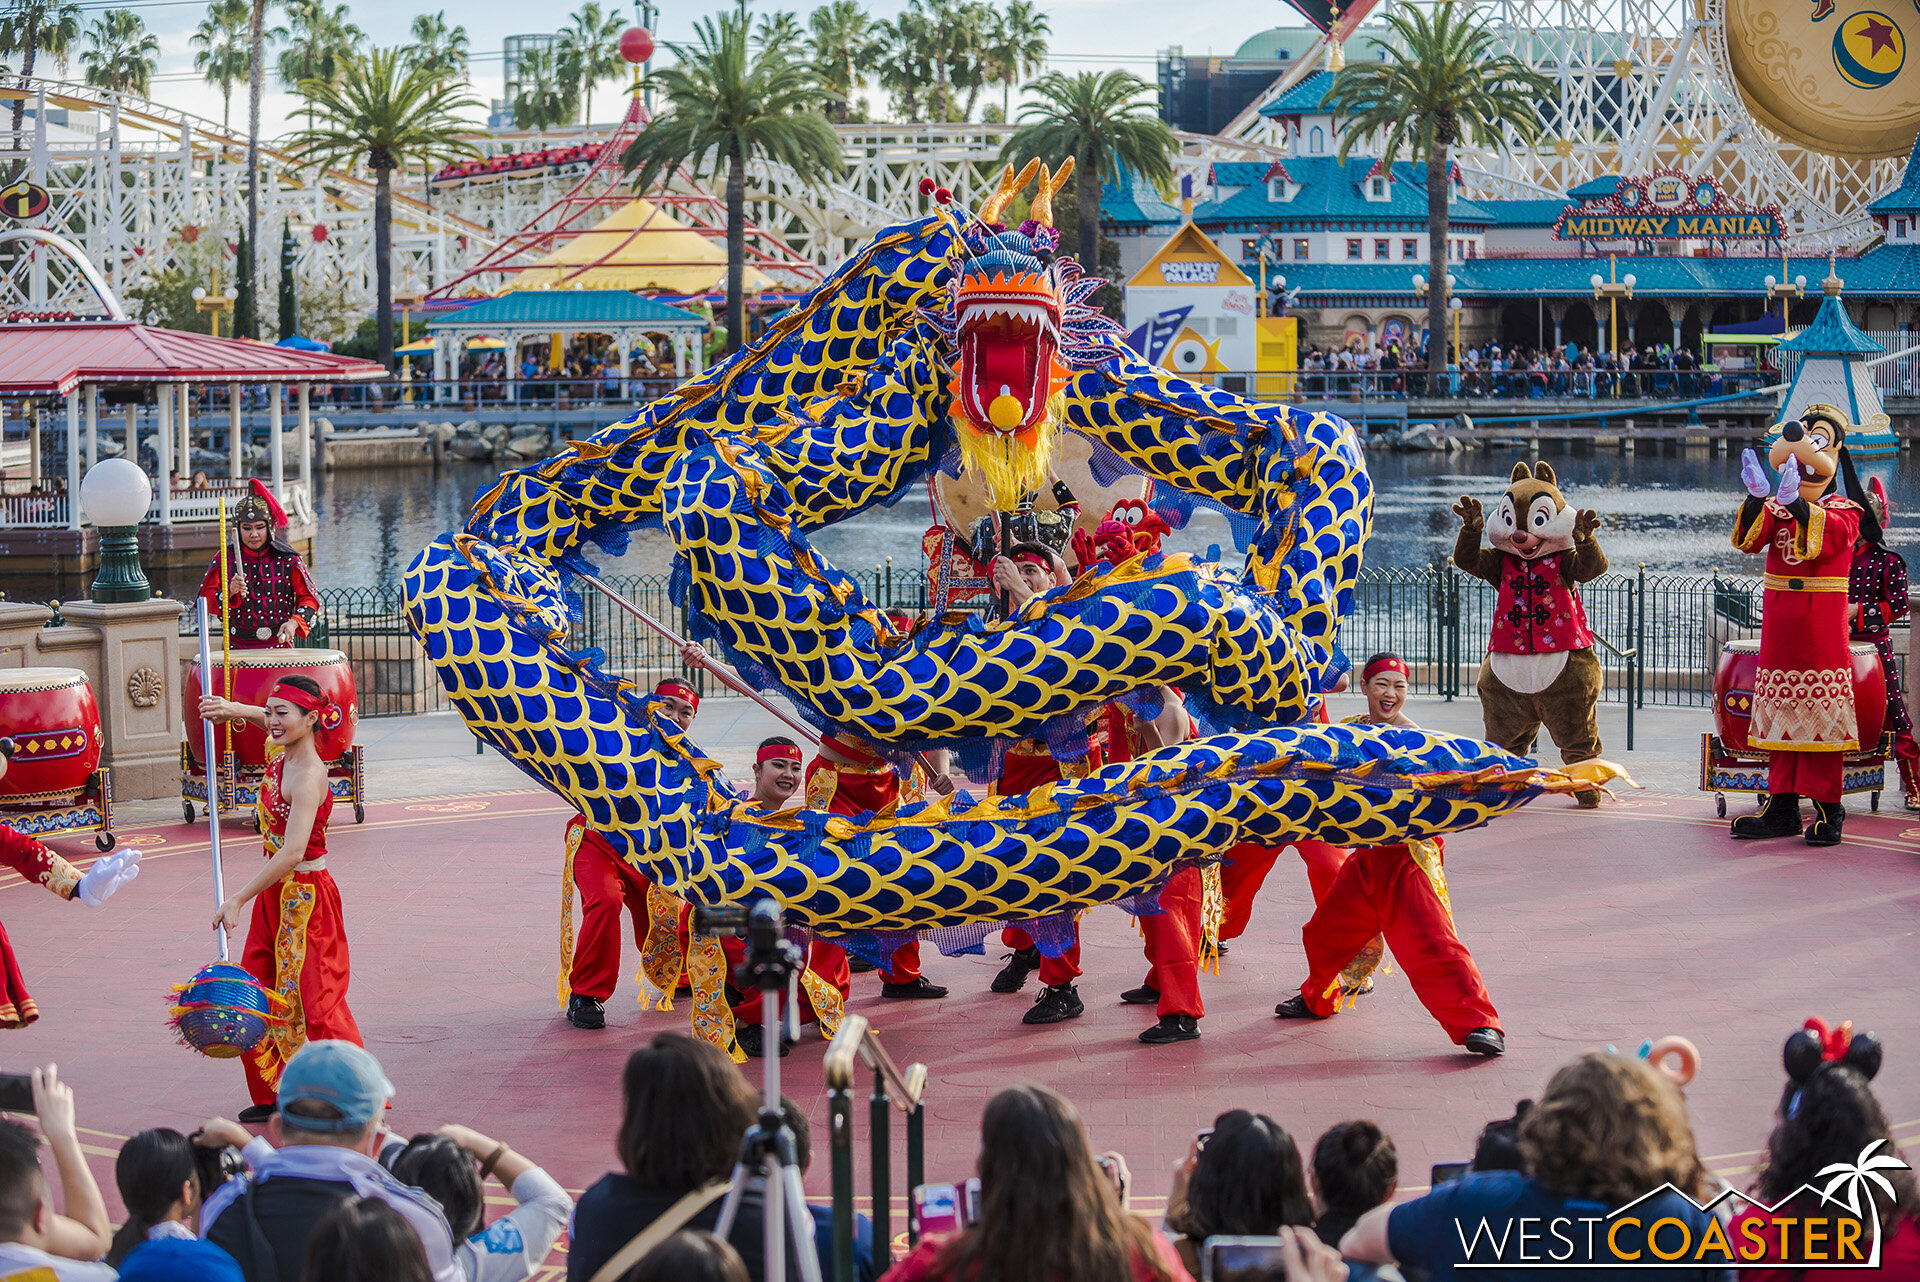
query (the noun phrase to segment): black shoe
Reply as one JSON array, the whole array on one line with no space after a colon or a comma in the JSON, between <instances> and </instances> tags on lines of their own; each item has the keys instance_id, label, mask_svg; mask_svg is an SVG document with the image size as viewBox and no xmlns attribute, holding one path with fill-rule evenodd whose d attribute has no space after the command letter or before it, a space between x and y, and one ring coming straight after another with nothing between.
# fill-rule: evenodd
<instances>
[{"instance_id":1,"label":"black shoe","mask_svg":"<svg viewBox=\"0 0 1920 1282\"><path fill-rule=\"evenodd\" d=\"M1580 791L1574 794L1578 807L1584 809L1597 809L1601 803L1601 795L1599 789L1589 789Z\"/></svg>"},{"instance_id":2,"label":"black shoe","mask_svg":"<svg viewBox=\"0 0 1920 1282\"><path fill-rule=\"evenodd\" d=\"M1841 843L1845 812L1843 806L1838 803L1825 803L1814 801L1815 819L1805 830L1805 843L1810 846L1832 846Z\"/></svg>"},{"instance_id":3,"label":"black shoe","mask_svg":"<svg viewBox=\"0 0 1920 1282\"><path fill-rule=\"evenodd\" d=\"M1370 995L1374 992L1375 985L1371 975L1363 984L1356 986L1343 986L1341 992L1342 998L1355 998Z\"/></svg>"},{"instance_id":4,"label":"black shoe","mask_svg":"<svg viewBox=\"0 0 1920 1282\"><path fill-rule=\"evenodd\" d=\"M1461 1043L1467 1051L1476 1055L1494 1057L1502 1055L1506 1049L1503 1033L1499 1030L1488 1026L1472 1030Z\"/></svg>"},{"instance_id":5,"label":"black shoe","mask_svg":"<svg viewBox=\"0 0 1920 1282\"><path fill-rule=\"evenodd\" d=\"M1798 835L1802 833L1798 794L1770 794L1764 809L1757 814L1741 816L1732 821L1731 836L1742 839L1764 839Z\"/></svg>"},{"instance_id":6,"label":"black shoe","mask_svg":"<svg viewBox=\"0 0 1920 1282\"><path fill-rule=\"evenodd\" d=\"M1139 1036L1139 1040L1148 1044L1164 1044L1198 1039L1200 1034L1195 1016L1175 1014L1162 1017L1157 1024L1143 1031Z\"/></svg>"},{"instance_id":7,"label":"black shoe","mask_svg":"<svg viewBox=\"0 0 1920 1282\"><path fill-rule=\"evenodd\" d=\"M577 1028L591 1030L604 1029L606 1024L604 1005L602 1001L587 996L575 994L569 998L566 1015L570 1023Z\"/></svg>"},{"instance_id":8,"label":"black shoe","mask_svg":"<svg viewBox=\"0 0 1920 1282\"><path fill-rule=\"evenodd\" d=\"M736 1038L743 1052L750 1058L764 1058L764 1030L760 1024L750 1024L736 1029ZM789 1055L792 1044L782 1037L778 1055L783 1058Z\"/></svg>"},{"instance_id":9,"label":"black shoe","mask_svg":"<svg viewBox=\"0 0 1920 1282\"><path fill-rule=\"evenodd\" d=\"M1158 1004L1160 992L1152 986L1144 984L1136 988L1124 991L1120 996L1122 1004L1139 1005Z\"/></svg>"},{"instance_id":10,"label":"black shoe","mask_svg":"<svg viewBox=\"0 0 1920 1282\"><path fill-rule=\"evenodd\" d=\"M948 996L948 988L932 984L922 975L907 983L883 983L881 994L884 998L914 1000L912 999L939 999Z\"/></svg>"},{"instance_id":11,"label":"black shoe","mask_svg":"<svg viewBox=\"0 0 1920 1282\"><path fill-rule=\"evenodd\" d=\"M1275 1009L1276 1018L1285 1019L1325 1018L1312 1011L1303 995L1296 993L1277 1005Z\"/></svg>"},{"instance_id":12,"label":"black shoe","mask_svg":"<svg viewBox=\"0 0 1920 1282\"><path fill-rule=\"evenodd\" d=\"M1215 944L1217 955L1224 956L1231 952L1228 943L1224 941L1220 941Z\"/></svg>"},{"instance_id":13,"label":"black shoe","mask_svg":"<svg viewBox=\"0 0 1920 1282\"><path fill-rule=\"evenodd\" d=\"M991 992L1007 994L1018 992L1023 988L1029 976L1039 968L1042 959L1037 946L1030 946L1006 955L1006 964L996 975L991 985Z\"/></svg>"},{"instance_id":14,"label":"black shoe","mask_svg":"<svg viewBox=\"0 0 1920 1282\"><path fill-rule=\"evenodd\" d=\"M1084 1004L1073 984L1044 987L1034 1006L1023 1015L1023 1023L1030 1025L1044 1025L1057 1023L1080 1016L1084 1011Z\"/></svg>"},{"instance_id":15,"label":"black shoe","mask_svg":"<svg viewBox=\"0 0 1920 1282\"><path fill-rule=\"evenodd\" d=\"M854 974L870 973L879 969L874 963L850 955L848 959L849 973Z\"/></svg>"},{"instance_id":16,"label":"black shoe","mask_svg":"<svg viewBox=\"0 0 1920 1282\"><path fill-rule=\"evenodd\" d=\"M277 1104L255 1104L241 1110L237 1116L237 1120L244 1124L265 1124L277 1111Z\"/></svg>"}]
</instances>

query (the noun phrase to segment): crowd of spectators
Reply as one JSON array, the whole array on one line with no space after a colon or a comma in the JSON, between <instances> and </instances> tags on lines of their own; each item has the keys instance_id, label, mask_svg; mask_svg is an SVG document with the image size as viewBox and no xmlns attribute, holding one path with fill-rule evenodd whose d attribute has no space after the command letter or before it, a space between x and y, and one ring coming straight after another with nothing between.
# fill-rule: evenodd
<instances>
[{"instance_id":1,"label":"crowd of spectators","mask_svg":"<svg viewBox=\"0 0 1920 1282\"><path fill-rule=\"evenodd\" d=\"M1570 343L1560 346L1503 345L1487 342L1450 355L1450 373L1441 394L1480 398L1524 399L1569 398L1681 399L1738 390L1725 372L1705 370L1696 351L1667 345L1625 346L1616 352ZM1403 348L1398 342L1368 345L1356 342L1326 350L1311 345L1301 360L1300 391L1303 398L1366 400L1428 395L1427 351ZM1753 379L1772 377L1772 370L1753 371Z\"/></svg>"},{"instance_id":2,"label":"crowd of spectators","mask_svg":"<svg viewBox=\"0 0 1920 1282\"><path fill-rule=\"evenodd\" d=\"M1811 1057L1784 1089L1755 1175L1737 1200L1699 1158L1682 1090L1658 1065L1610 1050L1582 1053L1554 1073L1539 1097L1483 1127L1470 1164L1436 1171L1429 1191L1402 1201L1396 1146L1373 1120L1337 1122L1306 1149L1271 1115L1235 1108L1198 1132L1175 1171L1162 1226L1131 1210L1131 1172L1120 1153L1099 1153L1073 1103L1042 1085L1015 1086L993 1095L981 1118L977 1202L963 1228L924 1236L880 1282L1187 1282L1228 1250L1264 1252L1267 1263L1241 1282L1531 1277L1526 1269L1486 1265L1503 1225L1532 1223L1536 1248L1551 1224L1605 1223L1601 1231L1556 1236L1551 1258L1569 1266L1651 1257L1680 1240L1765 1244L1770 1252L1739 1274L1751 1282L1817 1282L1830 1274L1780 1262L1791 1228L1845 1207L1818 1192L1835 1168L1873 1170L1857 1242L1879 1242L1882 1279L1920 1281L1920 1191L1869 1082L1880 1061L1872 1056ZM762 1282L761 1187L751 1181L725 1239L714 1234L743 1133L756 1122L760 1100L729 1057L701 1039L662 1032L628 1057L615 1145L620 1164L573 1204L556 1182L506 1144L457 1124L401 1142L381 1125L393 1088L371 1055L348 1042L312 1042L288 1063L265 1138L218 1117L190 1136L159 1128L129 1138L114 1172L127 1220L115 1231L79 1145L73 1094L51 1066L32 1075L39 1130L0 1120L0 1275L68 1282L239 1282L508 1282L533 1276L567 1227L569 1282ZM1695 1268L1689 1259L1660 1270L1672 1282L1733 1276L1713 1259ZM486 1224L484 1183L494 1177L512 1191L515 1209ZM821 1276L831 1276L830 1214L812 1206ZM810 1149L805 1111L781 1101L803 1169ZM859 1224L856 1276L867 1282L877 1273L870 1225ZM42 1139L54 1159L66 1214L55 1213L38 1152Z\"/></svg>"}]
</instances>

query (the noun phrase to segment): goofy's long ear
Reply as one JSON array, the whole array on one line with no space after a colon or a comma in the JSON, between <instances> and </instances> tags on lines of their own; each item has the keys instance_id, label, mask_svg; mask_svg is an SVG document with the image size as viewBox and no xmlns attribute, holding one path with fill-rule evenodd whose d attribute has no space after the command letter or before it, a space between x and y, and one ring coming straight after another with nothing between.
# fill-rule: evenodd
<instances>
[{"instance_id":1,"label":"goofy's long ear","mask_svg":"<svg viewBox=\"0 0 1920 1282\"><path fill-rule=\"evenodd\" d=\"M1843 446L1839 451L1839 476L1844 496L1862 508L1859 539L1863 542L1873 545L1882 544L1884 537L1884 531L1871 503L1866 490L1860 481L1849 450Z\"/></svg>"}]
</instances>

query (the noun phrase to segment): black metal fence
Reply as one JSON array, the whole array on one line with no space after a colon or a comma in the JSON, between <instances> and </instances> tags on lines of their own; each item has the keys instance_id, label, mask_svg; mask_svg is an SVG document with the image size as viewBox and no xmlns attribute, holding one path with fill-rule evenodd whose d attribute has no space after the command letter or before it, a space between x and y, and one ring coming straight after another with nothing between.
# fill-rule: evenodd
<instances>
[{"instance_id":1,"label":"black metal fence","mask_svg":"<svg viewBox=\"0 0 1920 1282\"><path fill-rule=\"evenodd\" d=\"M1603 700L1635 707L1709 705L1723 641L1758 633L1761 581L1753 576L1654 573L1643 570L1605 575L1580 589L1606 678ZM1357 666L1375 651L1392 650L1409 661L1414 693L1447 699L1469 696L1492 627L1496 588L1441 562L1428 567L1364 570L1340 642ZM435 675L406 628L399 586L322 589L322 616L307 645L342 650L353 663L361 716L377 716L446 709L448 705ZM673 674L706 694L711 678L702 670L687 670L675 647L591 591L583 591L574 645L604 650L607 670L646 685ZM927 606L926 581L922 571L881 566L850 573L883 609L915 612ZM687 629L684 612L670 602L666 575L605 576L606 585L683 635Z\"/></svg>"}]
</instances>

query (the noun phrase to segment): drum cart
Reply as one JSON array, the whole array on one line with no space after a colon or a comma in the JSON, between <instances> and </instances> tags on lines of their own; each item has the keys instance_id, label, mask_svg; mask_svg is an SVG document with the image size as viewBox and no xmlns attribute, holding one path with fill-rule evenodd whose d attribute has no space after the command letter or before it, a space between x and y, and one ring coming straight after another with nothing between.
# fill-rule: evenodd
<instances>
[{"instance_id":1,"label":"drum cart","mask_svg":"<svg viewBox=\"0 0 1920 1282\"><path fill-rule=\"evenodd\" d=\"M251 809L257 805L265 770L240 766L232 753L224 754L211 800L206 773L194 759L187 743L183 741L181 748L182 779L181 790L183 815L188 824L196 821L196 802L223 815L238 809ZM363 747L356 743L345 756L328 763L328 787L335 801L351 804L356 825L365 821ZM258 831L257 816L253 821Z\"/></svg>"},{"instance_id":2,"label":"drum cart","mask_svg":"<svg viewBox=\"0 0 1920 1282\"><path fill-rule=\"evenodd\" d=\"M18 833L37 838L55 837L68 834L93 832L96 849L104 854L116 848L117 840L113 832L112 793L109 767L101 766L92 772L84 789L78 793L53 793L0 797L0 812Z\"/></svg>"},{"instance_id":3,"label":"drum cart","mask_svg":"<svg viewBox=\"0 0 1920 1282\"><path fill-rule=\"evenodd\" d=\"M1747 792L1757 794L1760 806L1764 806L1771 753L1755 749L1739 752L1726 748L1718 734L1708 733L1702 735L1701 790L1714 793L1716 816L1725 818L1728 811L1726 793ZM1845 753L1842 794L1869 793L1869 809L1877 813L1885 784L1885 764L1892 751L1891 732L1883 733L1875 751Z\"/></svg>"}]
</instances>

